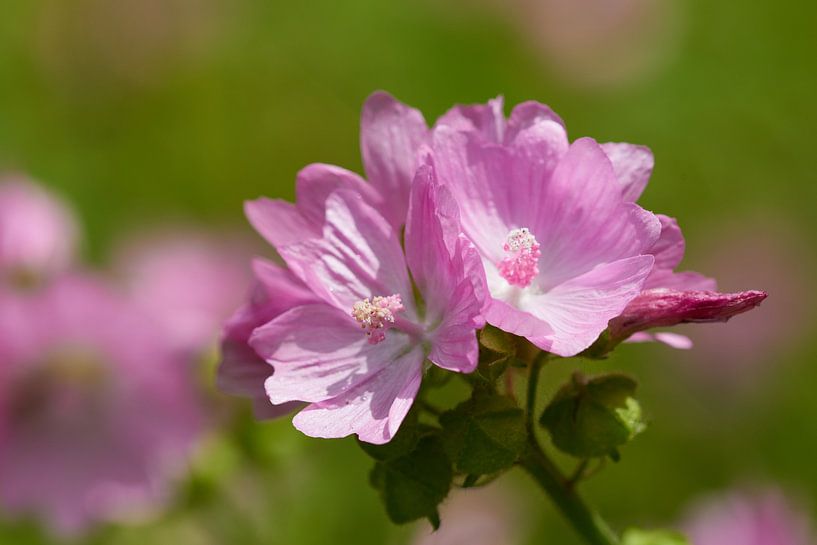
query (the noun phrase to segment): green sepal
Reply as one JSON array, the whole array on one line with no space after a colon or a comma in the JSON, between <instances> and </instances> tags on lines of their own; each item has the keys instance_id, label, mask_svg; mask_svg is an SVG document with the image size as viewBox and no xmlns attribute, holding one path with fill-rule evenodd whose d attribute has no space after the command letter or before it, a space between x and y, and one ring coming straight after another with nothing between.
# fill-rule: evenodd
<instances>
[{"instance_id":1,"label":"green sepal","mask_svg":"<svg viewBox=\"0 0 817 545\"><path fill-rule=\"evenodd\" d=\"M453 473L441 441L437 435L426 435L419 440L414 450L407 454L384 461L377 462L370 474L370 482L379 492L389 517L394 523L403 524L422 518L428 518L435 530L439 525L438 507L448 494L453 477Z\"/></svg>"},{"instance_id":2,"label":"green sepal","mask_svg":"<svg viewBox=\"0 0 817 545\"><path fill-rule=\"evenodd\" d=\"M563 452L582 459L596 457L609 456L616 462L619 456L618 448L631 440L646 428L640 406L634 395L638 384L631 378L622 374L610 374L598 376L589 380L577 373L571 382L562 387L540 417L540 423L549 431L555 446Z\"/></svg>"},{"instance_id":3,"label":"green sepal","mask_svg":"<svg viewBox=\"0 0 817 545\"><path fill-rule=\"evenodd\" d=\"M593 344L578 355L577 357L581 357L591 359L605 359L614 346L611 341L611 337L609 330L605 329L599 336Z\"/></svg>"},{"instance_id":4,"label":"green sepal","mask_svg":"<svg viewBox=\"0 0 817 545\"><path fill-rule=\"evenodd\" d=\"M458 472L473 475L481 475L494 473L512 466L522 452L526 442L526 432L523 412L510 397L477 391L474 397L442 415L439 420L444 429L443 442L448 454Z\"/></svg>"},{"instance_id":5,"label":"green sepal","mask_svg":"<svg viewBox=\"0 0 817 545\"><path fill-rule=\"evenodd\" d=\"M517 349L517 343L514 336L487 324L478 334L479 344L479 364L475 376L492 386L514 361Z\"/></svg>"},{"instance_id":6,"label":"green sepal","mask_svg":"<svg viewBox=\"0 0 817 545\"><path fill-rule=\"evenodd\" d=\"M508 356L516 354L517 346L515 337L491 325L486 325L479 333L478 337L480 346L500 356Z\"/></svg>"},{"instance_id":7,"label":"green sepal","mask_svg":"<svg viewBox=\"0 0 817 545\"><path fill-rule=\"evenodd\" d=\"M649 531L631 528L625 531L622 540L622 545L689 545L689 541L682 535L674 531L660 530L649 530Z\"/></svg>"}]
</instances>

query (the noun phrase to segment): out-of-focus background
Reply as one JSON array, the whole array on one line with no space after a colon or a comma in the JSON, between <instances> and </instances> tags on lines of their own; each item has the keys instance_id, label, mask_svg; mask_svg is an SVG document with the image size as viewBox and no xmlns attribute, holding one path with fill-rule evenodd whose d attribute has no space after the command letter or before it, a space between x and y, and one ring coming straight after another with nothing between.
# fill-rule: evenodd
<instances>
[{"instance_id":1,"label":"out-of-focus background","mask_svg":"<svg viewBox=\"0 0 817 545\"><path fill-rule=\"evenodd\" d=\"M817 170L813 166L817 141L817 4L803 0L475 0L388 2L370 0L295 2L245 0L5 0L0 21L0 171L24 173L64 198L79 217L83 261L127 276L122 247L144 247L170 229L240 238L215 261L233 260L242 271L250 254L266 252L242 217L242 200L263 196L293 198L295 172L310 162L334 163L360 172L358 129L360 105L371 91L382 88L423 111L430 123L455 102L481 102L501 94L508 106L531 98L548 104L564 118L571 136L647 144L656 156L656 170L640 204L678 218L688 241L684 267L716 276L722 290L765 289L770 296L760 309L725 324L685 328L697 346L684 352L657 345L627 345L604 364L586 364L590 370L619 369L639 377L641 398L653 425L583 488L587 497L617 526L683 525L701 498L774 488L806 519L817 515L817 330L813 281L817 276ZM212 421L167 507L135 524L97 526L74 542L106 544L403 544L422 539L428 525L392 527L367 479L370 462L352 439L329 441L302 437L286 419L257 424L244 404L214 392L212 355L199 372ZM466 528L495 518L493 543L578 543L574 535L524 475L513 472L501 488L468 510L451 501L451 524ZM0 544L58 544L59 540L35 521L0 513ZM547 368L544 378L553 390L573 368ZM240 273L212 281L241 284Z\"/></svg>"}]
</instances>

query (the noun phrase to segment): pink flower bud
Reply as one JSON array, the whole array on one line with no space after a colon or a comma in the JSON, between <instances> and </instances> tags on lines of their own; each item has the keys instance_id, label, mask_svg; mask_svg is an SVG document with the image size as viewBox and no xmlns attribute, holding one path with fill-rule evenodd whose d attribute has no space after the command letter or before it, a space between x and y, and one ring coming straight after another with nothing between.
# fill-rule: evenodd
<instances>
[{"instance_id":1,"label":"pink flower bud","mask_svg":"<svg viewBox=\"0 0 817 545\"><path fill-rule=\"evenodd\" d=\"M638 332L655 327L666 327L684 323L724 322L734 316L755 308L768 296L765 292L753 290L735 293L722 293L711 291L677 291L666 289L651 289L643 292L629 303L622 314L609 322L610 347Z\"/></svg>"}]
</instances>

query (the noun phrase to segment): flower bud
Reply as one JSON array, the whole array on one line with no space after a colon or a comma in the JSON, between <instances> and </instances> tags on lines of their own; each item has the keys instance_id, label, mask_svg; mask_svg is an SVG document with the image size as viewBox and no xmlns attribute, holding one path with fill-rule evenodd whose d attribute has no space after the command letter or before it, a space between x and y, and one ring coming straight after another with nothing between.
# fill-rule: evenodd
<instances>
[{"instance_id":1,"label":"flower bud","mask_svg":"<svg viewBox=\"0 0 817 545\"><path fill-rule=\"evenodd\" d=\"M610 456L617 459L617 448L623 445L645 429L641 408L634 396L637 385L633 379L621 374L607 374L588 379L579 373L575 373L572 382L562 387L542 415L540 422L550 433L555 446L566 453L579 458Z\"/></svg>"},{"instance_id":2,"label":"flower bud","mask_svg":"<svg viewBox=\"0 0 817 545\"><path fill-rule=\"evenodd\" d=\"M722 293L710 291L678 291L666 289L651 289L643 292L627 305L622 314L609 322L608 329L609 336L604 347L605 352L637 332L656 327L666 327L684 323L725 322L734 316L750 310L759 305L767 296L766 292L754 290L734 293Z\"/></svg>"}]
</instances>

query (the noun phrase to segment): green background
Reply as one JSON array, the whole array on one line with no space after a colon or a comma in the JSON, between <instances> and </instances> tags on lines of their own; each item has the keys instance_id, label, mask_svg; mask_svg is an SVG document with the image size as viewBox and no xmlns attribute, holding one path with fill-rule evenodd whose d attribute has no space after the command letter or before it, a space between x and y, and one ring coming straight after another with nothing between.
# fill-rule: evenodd
<instances>
[{"instance_id":1,"label":"green background","mask_svg":"<svg viewBox=\"0 0 817 545\"><path fill-rule=\"evenodd\" d=\"M816 4L804 0L680 1L671 3L658 32L651 21L620 31L634 36L636 52L655 51L648 65L620 77L598 78L597 67L626 63L632 51L617 52L596 39L574 67L539 38L551 26L535 24L532 13L558 17L534 2L386 2L371 0L284 2L256 0L6 0L0 20L0 169L23 171L58 191L75 206L82 220L88 261L103 265L117 237L148 225L182 221L246 231L240 203L260 195L292 197L295 172L310 162L334 163L359 171L358 126L360 105L371 91L382 88L423 111L430 122L456 102L480 102L502 93L508 106L529 98L547 103L563 117L573 138L589 134L600 141L627 141L651 146L657 167L641 205L679 218L688 240L686 267L714 274L736 267L722 251L735 241L750 249L740 275L722 283L725 289L768 288L771 298L757 313L767 317L736 319L724 328L746 328L746 343L764 339L769 346L749 371L736 366L734 379L708 380L685 368L695 365L695 351L680 356L663 346L624 346L610 361L587 368L624 370L640 377L642 403L651 416L651 428L623 451L622 463L609 465L584 491L615 526L673 524L689 501L700 494L745 483L779 483L806 501L817 498L817 408L813 302L817 135ZM260 544L405 543L416 529L391 527L367 481L369 462L352 440L324 441L304 438L285 421L257 424L244 412L206 446L174 509L157 521L133 528L104 528L89 539L99 543ZM573 544L576 538L522 474L507 477L528 528L524 542ZM48 541L28 524L8 523L0 532L2 544ZM552 392L576 364L546 369L543 379ZM771 244L751 246L758 233L769 233ZM789 294L775 304L775 287ZM757 277L770 285L745 285Z\"/></svg>"}]
</instances>

